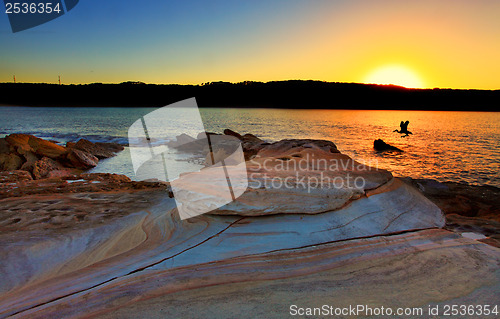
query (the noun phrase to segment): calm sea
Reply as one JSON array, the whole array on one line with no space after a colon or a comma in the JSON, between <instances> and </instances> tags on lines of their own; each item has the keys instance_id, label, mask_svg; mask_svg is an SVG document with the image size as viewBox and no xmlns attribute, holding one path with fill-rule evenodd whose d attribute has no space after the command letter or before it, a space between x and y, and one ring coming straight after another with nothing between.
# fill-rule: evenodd
<instances>
[{"instance_id":1,"label":"calm sea","mask_svg":"<svg viewBox=\"0 0 500 319\"><path fill-rule=\"evenodd\" d=\"M500 113L476 112L387 111L340 110L239 109L208 108L200 111L207 131L221 132L227 127L241 133L252 133L267 141L275 141L287 138L303 138L324 139L333 141L340 151L363 163L387 169L397 176L409 176L415 178L431 178L443 181L459 181L471 184L500 186ZM154 108L90 108L81 107L69 108L35 107L0 107L0 137L13 133L25 133L59 141L63 143L84 138L94 141L128 143L127 134L129 126L142 116L154 110ZM129 153L127 149L116 157L102 161L93 171L119 173L135 178ZM179 172L199 167L197 159L188 154L180 154L171 150L168 159L178 167ZM378 153L373 150L373 141L379 138L403 150L403 153ZM394 132L402 121L410 121L408 128L414 134L404 138ZM181 127L181 131L193 134L189 129Z\"/></svg>"}]
</instances>

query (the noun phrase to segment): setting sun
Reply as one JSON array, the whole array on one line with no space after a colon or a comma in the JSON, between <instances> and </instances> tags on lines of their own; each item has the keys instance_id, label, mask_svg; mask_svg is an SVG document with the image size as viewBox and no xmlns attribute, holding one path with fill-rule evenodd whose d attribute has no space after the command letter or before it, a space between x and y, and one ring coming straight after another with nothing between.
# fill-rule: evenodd
<instances>
[{"instance_id":1,"label":"setting sun","mask_svg":"<svg viewBox=\"0 0 500 319\"><path fill-rule=\"evenodd\" d=\"M397 65L393 65L389 66L384 66L376 69L368 75L365 79L364 83L379 84L390 84L407 87L408 88L423 88L424 85L421 79L411 70L405 67Z\"/></svg>"}]
</instances>

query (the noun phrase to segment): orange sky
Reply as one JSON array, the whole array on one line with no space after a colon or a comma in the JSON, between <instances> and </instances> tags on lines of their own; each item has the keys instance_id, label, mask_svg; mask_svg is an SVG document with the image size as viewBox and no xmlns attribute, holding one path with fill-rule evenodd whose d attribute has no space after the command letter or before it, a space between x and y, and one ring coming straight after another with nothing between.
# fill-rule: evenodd
<instances>
[{"instance_id":1,"label":"orange sky","mask_svg":"<svg viewBox=\"0 0 500 319\"><path fill-rule=\"evenodd\" d=\"M112 6L99 14L91 10L93 1L82 2L66 16L31 30L12 34L5 16L0 22L0 44L4 51L0 56L0 82L12 81L12 76L23 82L57 82L57 75L61 75L64 83L119 82L132 80L150 83L167 83L196 84L212 81L265 81L295 79L310 79L337 82L366 82L374 71L385 66L400 66L420 82L422 87L500 89L500 1L258 1L246 3L195 1L173 2L150 10L127 7L115 12ZM388 74L386 82L405 85L401 74Z\"/></svg>"}]
</instances>

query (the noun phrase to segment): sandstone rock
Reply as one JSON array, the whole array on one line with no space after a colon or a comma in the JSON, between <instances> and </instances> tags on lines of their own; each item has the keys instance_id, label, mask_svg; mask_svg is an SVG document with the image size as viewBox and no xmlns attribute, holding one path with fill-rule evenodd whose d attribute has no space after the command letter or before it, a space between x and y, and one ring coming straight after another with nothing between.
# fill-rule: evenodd
<instances>
[{"instance_id":1,"label":"sandstone rock","mask_svg":"<svg viewBox=\"0 0 500 319\"><path fill-rule=\"evenodd\" d=\"M226 135L234 136L235 137L241 140L242 140L242 136L238 133L234 131L229 129L226 129L222 132Z\"/></svg>"},{"instance_id":2,"label":"sandstone rock","mask_svg":"<svg viewBox=\"0 0 500 319\"><path fill-rule=\"evenodd\" d=\"M5 183L15 183L25 181L31 181L32 177L30 173L22 170L15 170L13 171L6 171L0 172L0 184Z\"/></svg>"},{"instance_id":3,"label":"sandstone rock","mask_svg":"<svg viewBox=\"0 0 500 319\"><path fill-rule=\"evenodd\" d=\"M40 179L50 177L50 173L53 171L62 170L64 170L64 167L59 163L50 158L46 157L44 157L39 160L33 165L33 170L32 172L35 179Z\"/></svg>"},{"instance_id":4,"label":"sandstone rock","mask_svg":"<svg viewBox=\"0 0 500 319\"><path fill-rule=\"evenodd\" d=\"M207 136L214 135L221 135L216 133L210 132L201 132L197 135L196 139L203 139L207 137Z\"/></svg>"},{"instance_id":5,"label":"sandstone rock","mask_svg":"<svg viewBox=\"0 0 500 319\"><path fill-rule=\"evenodd\" d=\"M9 153L12 151L10 144L9 144L5 138L0 138L0 154Z\"/></svg>"},{"instance_id":6,"label":"sandstone rock","mask_svg":"<svg viewBox=\"0 0 500 319\"><path fill-rule=\"evenodd\" d=\"M103 149L116 153L124 150L124 146L120 144L116 143L100 142L96 142L95 144Z\"/></svg>"},{"instance_id":7,"label":"sandstone rock","mask_svg":"<svg viewBox=\"0 0 500 319\"><path fill-rule=\"evenodd\" d=\"M448 182L441 183L435 180L429 179L414 179L406 178L407 182L417 187L423 194L437 205L446 214L447 220L446 228L455 232L473 232L481 234L489 238L480 241L482 241L500 248L500 189L496 187L485 185L481 186L473 185L469 185L464 183Z\"/></svg>"},{"instance_id":8,"label":"sandstone rock","mask_svg":"<svg viewBox=\"0 0 500 319\"><path fill-rule=\"evenodd\" d=\"M246 142L259 143L264 141L262 140L256 136L252 134L247 133L242 136L242 140Z\"/></svg>"},{"instance_id":9,"label":"sandstone rock","mask_svg":"<svg viewBox=\"0 0 500 319\"><path fill-rule=\"evenodd\" d=\"M386 143L382 140L380 139L378 139L374 141L374 149L378 151L389 151L391 150L396 151L403 152L402 150L398 148L393 146Z\"/></svg>"},{"instance_id":10,"label":"sandstone rock","mask_svg":"<svg viewBox=\"0 0 500 319\"><path fill-rule=\"evenodd\" d=\"M198 153L203 152L208 150L208 145L206 139L196 139L184 133L176 137L176 141L171 141L167 143L168 146L180 150L180 151Z\"/></svg>"},{"instance_id":11,"label":"sandstone rock","mask_svg":"<svg viewBox=\"0 0 500 319\"><path fill-rule=\"evenodd\" d=\"M22 165L20 169L23 170L27 171L32 172L34 165L39 159L33 152L25 152L23 155L24 159L25 157L25 161Z\"/></svg>"},{"instance_id":12,"label":"sandstone rock","mask_svg":"<svg viewBox=\"0 0 500 319\"><path fill-rule=\"evenodd\" d=\"M26 151L32 151L32 149L28 142L31 135L23 134L11 134L5 137L5 138L8 143L20 154L24 153Z\"/></svg>"},{"instance_id":13,"label":"sandstone rock","mask_svg":"<svg viewBox=\"0 0 500 319\"><path fill-rule=\"evenodd\" d=\"M223 149L219 149L215 152L209 152L206 157L205 160L205 162L207 166L211 165L215 165L213 164L216 163L220 162L228 157L230 154Z\"/></svg>"},{"instance_id":14,"label":"sandstone rock","mask_svg":"<svg viewBox=\"0 0 500 319\"><path fill-rule=\"evenodd\" d=\"M11 134L5 137L6 141L11 145L16 147L19 146L27 145L30 137L33 135L23 134L19 134L15 133L17 134Z\"/></svg>"},{"instance_id":15,"label":"sandstone rock","mask_svg":"<svg viewBox=\"0 0 500 319\"><path fill-rule=\"evenodd\" d=\"M167 143L167 145L177 148L181 147L185 144L187 144L198 141L196 139L184 133L176 137L176 141L171 141Z\"/></svg>"},{"instance_id":16,"label":"sandstone rock","mask_svg":"<svg viewBox=\"0 0 500 319\"><path fill-rule=\"evenodd\" d=\"M75 142L67 142L66 144L66 148L74 148L76 144Z\"/></svg>"},{"instance_id":17,"label":"sandstone rock","mask_svg":"<svg viewBox=\"0 0 500 319\"><path fill-rule=\"evenodd\" d=\"M67 149L64 147L48 141L38 138L34 136L29 136L28 144L37 155L47 157L52 159L56 159L60 158L67 153Z\"/></svg>"},{"instance_id":18,"label":"sandstone rock","mask_svg":"<svg viewBox=\"0 0 500 319\"><path fill-rule=\"evenodd\" d=\"M0 153L0 170L12 171L15 170L19 169L22 165L23 161L21 157L13 153Z\"/></svg>"},{"instance_id":19,"label":"sandstone rock","mask_svg":"<svg viewBox=\"0 0 500 319\"><path fill-rule=\"evenodd\" d=\"M322 151L328 153L340 153L334 143L330 141L323 140L301 139L286 139L273 143L269 144L265 143L258 144L260 149L258 154L262 157L275 157L284 154L290 153L290 149L291 150L313 149Z\"/></svg>"},{"instance_id":20,"label":"sandstone rock","mask_svg":"<svg viewBox=\"0 0 500 319\"><path fill-rule=\"evenodd\" d=\"M88 169L97 166L98 162L98 158L91 154L87 152L82 151L78 149L70 149L69 154L68 152L67 158L70 162L73 167L83 169Z\"/></svg>"},{"instance_id":21,"label":"sandstone rock","mask_svg":"<svg viewBox=\"0 0 500 319\"><path fill-rule=\"evenodd\" d=\"M98 159L102 159L111 157L115 155L113 152L101 146L91 142L85 139L81 139L74 144L74 148L88 153L98 158Z\"/></svg>"},{"instance_id":22,"label":"sandstone rock","mask_svg":"<svg viewBox=\"0 0 500 319\"><path fill-rule=\"evenodd\" d=\"M101 316L108 311L111 318L131 315L142 317L162 316L195 317L208 312L215 317L241 317L241 306L247 307L243 317L280 317L275 308L287 309L298 300L305 306L315 307L335 300L340 305L372 303L376 305L419 307L434 303L493 304L498 300L500 250L442 229L445 221L442 212L413 186L383 170L369 169L337 151L329 142L309 140L306 144L298 141L260 145L258 156L246 163L255 181L281 180L299 173L307 177L325 176L346 181L348 174L364 178L363 187L314 187L308 192L296 187L254 187L231 203L212 214L205 214L184 221L179 220L178 207L167 192L118 191L112 186L115 180L128 187L135 183L123 177L106 174L83 174L64 183L66 187L50 184L50 190L67 194L3 199L0 203L7 213L1 214L2 239L0 272L9 274L0 283L0 316L37 317L48 318L57 317ZM210 208L209 196L218 190L213 187L215 175L201 177L203 170L191 176L205 197L196 198L189 203L200 208ZM47 185L55 181L29 182Z\"/></svg>"},{"instance_id":23,"label":"sandstone rock","mask_svg":"<svg viewBox=\"0 0 500 319\"><path fill-rule=\"evenodd\" d=\"M125 175L106 173L84 173L80 175L81 177L87 180L94 181L102 181L120 183L126 183L131 182L131 179Z\"/></svg>"}]
</instances>

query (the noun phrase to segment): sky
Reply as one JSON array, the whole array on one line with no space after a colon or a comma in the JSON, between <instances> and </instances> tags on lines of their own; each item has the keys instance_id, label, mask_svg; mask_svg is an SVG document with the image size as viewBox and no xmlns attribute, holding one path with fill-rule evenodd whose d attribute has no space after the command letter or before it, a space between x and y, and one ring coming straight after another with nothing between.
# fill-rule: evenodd
<instances>
[{"instance_id":1,"label":"sky","mask_svg":"<svg viewBox=\"0 0 500 319\"><path fill-rule=\"evenodd\" d=\"M34 82L57 83L59 74L63 84L79 83L139 81L150 83L198 84L217 81L239 82L244 81L272 81L294 79L366 83L389 83L411 87L433 88L500 89L500 1L464 1L460 0L424 1L327 1L315 0L189 1L174 1L80 0L79 4L65 15L37 27L12 34L5 9L0 14L0 82L12 82L14 74L18 82Z\"/></svg>"}]
</instances>

